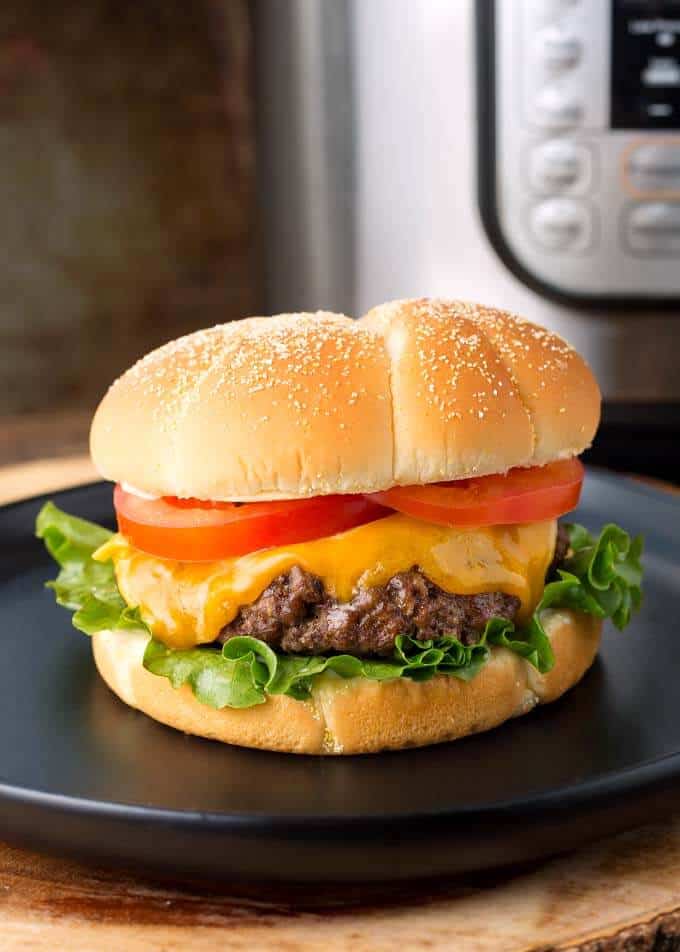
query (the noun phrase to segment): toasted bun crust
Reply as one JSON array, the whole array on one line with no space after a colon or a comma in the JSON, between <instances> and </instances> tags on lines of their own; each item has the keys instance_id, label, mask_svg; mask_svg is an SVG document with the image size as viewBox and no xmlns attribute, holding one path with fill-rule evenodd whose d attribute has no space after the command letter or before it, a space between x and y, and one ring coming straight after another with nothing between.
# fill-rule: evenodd
<instances>
[{"instance_id":1,"label":"toasted bun crust","mask_svg":"<svg viewBox=\"0 0 680 952\"><path fill-rule=\"evenodd\" d=\"M417 484L506 471L509 467L537 465L578 454L591 442L599 419L600 394L592 374L580 356L556 335L505 312L461 302L423 299L395 302L376 308L359 321L327 312L247 319L185 336L147 355L113 384L98 408L91 431L91 455L103 476L153 494L214 499L258 500L338 493L371 492L397 484Z\"/></svg>"},{"instance_id":2,"label":"toasted bun crust","mask_svg":"<svg viewBox=\"0 0 680 952\"><path fill-rule=\"evenodd\" d=\"M102 632L93 636L93 652L100 674L121 700L164 724L192 734L246 747L307 754L354 754L429 745L487 730L556 698L578 682L594 660L600 643L601 621L566 611L545 612L544 623L556 656L555 667L546 675L541 675L521 658L503 648L493 648L490 660L477 676L467 683L442 674L425 683L405 679L383 682L325 676L315 684L312 698L304 703L285 696L271 696L265 704L241 710L209 708L196 700L187 686L174 690L167 680L147 672L142 665L146 636L127 632Z\"/></svg>"},{"instance_id":3,"label":"toasted bun crust","mask_svg":"<svg viewBox=\"0 0 680 952\"><path fill-rule=\"evenodd\" d=\"M395 423L394 480L400 484L423 483L466 476L503 472L514 466L534 466L580 454L591 442L600 419L600 391L586 362L558 336L507 312L471 303L424 299L392 302L373 309L360 322L383 335L390 359L392 407Z\"/></svg>"}]
</instances>

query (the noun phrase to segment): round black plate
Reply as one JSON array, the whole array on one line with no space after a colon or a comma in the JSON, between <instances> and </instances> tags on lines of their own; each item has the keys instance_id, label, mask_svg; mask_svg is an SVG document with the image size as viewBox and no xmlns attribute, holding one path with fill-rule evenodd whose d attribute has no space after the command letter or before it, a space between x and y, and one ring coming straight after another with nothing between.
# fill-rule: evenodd
<instances>
[{"instance_id":1,"label":"round black plate","mask_svg":"<svg viewBox=\"0 0 680 952\"><path fill-rule=\"evenodd\" d=\"M0 614L3 648L0 669L0 837L30 846L174 876L308 881L375 880L458 873L547 855L646 820L680 796L680 694L675 683L680 662L680 500L614 475L590 472L578 518L594 529L611 520L646 536L645 607L623 635L608 627L601 656L583 682L558 702L486 734L427 749L349 758L298 757L233 748L173 732L123 705L96 676L87 638L72 629L68 613L57 607L42 583L54 574L53 564L31 532L42 498L0 508ZM59 506L105 525L111 523L110 486L98 484L54 495Z\"/></svg>"}]
</instances>

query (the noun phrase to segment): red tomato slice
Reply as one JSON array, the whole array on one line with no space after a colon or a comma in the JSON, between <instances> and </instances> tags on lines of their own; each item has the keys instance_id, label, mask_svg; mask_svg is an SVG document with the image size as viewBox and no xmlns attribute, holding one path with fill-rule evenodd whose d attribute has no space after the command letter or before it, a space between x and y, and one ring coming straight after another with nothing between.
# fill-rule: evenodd
<instances>
[{"instance_id":1,"label":"red tomato slice","mask_svg":"<svg viewBox=\"0 0 680 952\"><path fill-rule=\"evenodd\" d=\"M382 505L364 495L338 495L314 497L310 499L247 503L216 502L168 497L156 500L148 500L127 492L118 484L114 491L114 503L120 532L137 548L159 557L182 561L207 561L246 554L262 548L284 545L311 540L346 530L390 514Z\"/></svg>"},{"instance_id":2,"label":"red tomato slice","mask_svg":"<svg viewBox=\"0 0 680 952\"><path fill-rule=\"evenodd\" d=\"M415 486L396 487L370 496L376 502L422 520L447 526L479 526L523 523L555 518L574 508L579 500L584 474L583 464L577 459L556 462L540 467L511 469L506 475L493 475L450 482Z\"/></svg>"}]
</instances>

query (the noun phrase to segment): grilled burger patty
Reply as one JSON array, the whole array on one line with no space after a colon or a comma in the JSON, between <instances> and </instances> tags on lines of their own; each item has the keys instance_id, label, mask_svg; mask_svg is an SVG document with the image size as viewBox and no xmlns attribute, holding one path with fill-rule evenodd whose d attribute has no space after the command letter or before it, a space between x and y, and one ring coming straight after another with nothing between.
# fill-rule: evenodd
<instances>
[{"instance_id":1,"label":"grilled burger patty","mask_svg":"<svg viewBox=\"0 0 680 952\"><path fill-rule=\"evenodd\" d=\"M225 641L237 635L252 635L285 652L306 654L340 651L358 655L391 655L397 635L410 633L422 639L437 638L451 634L468 644L477 640L488 619L497 616L513 619L520 605L518 598L497 592L465 596L448 594L435 585L416 567L393 576L385 585L360 590L350 602L340 603L328 596L320 579L298 567L277 577L254 603L243 607L235 619L222 630L219 641Z\"/></svg>"},{"instance_id":2,"label":"grilled burger patty","mask_svg":"<svg viewBox=\"0 0 680 952\"><path fill-rule=\"evenodd\" d=\"M295 566L276 578L252 604L242 607L235 619L221 631L219 641L224 642L238 635L254 636L287 653L345 652L360 656L391 655L395 639L399 634L410 634L422 640L452 635L470 645L478 640L490 618L499 617L513 621L520 606L519 598L498 592L469 595L448 594L432 582L416 567L393 576L385 585L360 590L350 602L340 603L328 595L320 578ZM567 554L568 542L566 530L559 525L555 556L548 572L550 577Z\"/></svg>"}]
</instances>

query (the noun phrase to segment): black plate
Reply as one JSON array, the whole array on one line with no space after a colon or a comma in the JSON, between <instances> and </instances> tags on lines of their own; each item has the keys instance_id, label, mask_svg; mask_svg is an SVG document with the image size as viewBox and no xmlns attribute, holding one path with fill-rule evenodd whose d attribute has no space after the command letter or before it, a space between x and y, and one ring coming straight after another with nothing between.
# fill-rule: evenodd
<instances>
[{"instance_id":1,"label":"black plate","mask_svg":"<svg viewBox=\"0 0 680 952\"><path fill-rule=\"evenodd\" d=\"M41 498L0 509L0 615L3 637L3 662L0 666L0 837L41 849L183 877L250 878L297 881L390 879L456 873L540 857L646 820L680 799L680 697L676 682L680 658L680 501L617 476L590 472L578 517L594 529L609 520L646 535L646 597L643 610L623 635L608 627L600 659L581 684L558 702L486 734L428 749L340 759L291 756L233 748L179 734L126 707L108 691L95 672L87 638L71 628L69 617L42 586L54 568L31 531ZM98 484L54 495L59 506L97 522L111 523L110 487Z\"/></svg>"}]
</instances>

